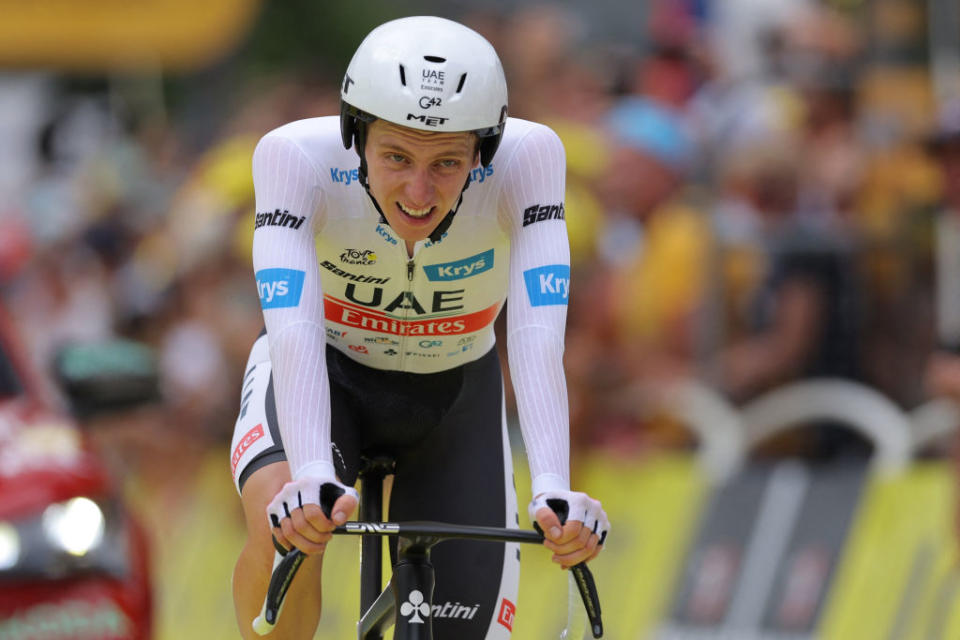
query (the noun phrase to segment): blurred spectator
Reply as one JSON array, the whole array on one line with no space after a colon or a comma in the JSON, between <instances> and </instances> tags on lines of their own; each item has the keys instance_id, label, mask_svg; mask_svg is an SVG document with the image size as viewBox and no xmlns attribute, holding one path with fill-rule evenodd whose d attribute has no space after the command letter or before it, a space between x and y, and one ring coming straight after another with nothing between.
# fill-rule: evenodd
<instances>
[{"instance_id":1,"label":"blurred spectator","mask_svg":"<svg viewBox=\"0 0 960 640\"><path fill-rule=\"evenodd\" d=\"M501 37L496 37L494 44L500 43L498 50L502 59L511 61L511 65L505 68L510 94L510 112L511 116L540 121L545 114L555 113L554 101L566 102L566 96L551 91L556 77L565 74L570 66L570 54L578 42L582 39L583 25L572 12L554 4L537 4L514 11Z\"/></svg>"},{"instance_id":2,"label":"blurred spectator","mask_svg":"<svg viewBox=\"0 0 960 640\"><path fill-rule=\"evenodd\" d=\"M585 26L574 14L555 5L539 5L517 11L506 27L495 32L489 16L474 16L473 20L485 35L492 35L494 44L503 55L510 84L510 115L544 123L553 128L564 144L567 160L565 215L571 247L571 261L574 269L594 259L597 238L604 230L603 208L597 197L595 184L601 177L608 159L608 149L599 126L610 104L612 87L617 81L620 69L619 57L603 46L590 47L584 40Z\"/></svg>"},{"instance_id":3,"label":"blurred spectator","mask_svg":"<svg viewBox=\"0 0 960 640\"><path fill-rule=\"evenodd\" d=\"M941 116L938 129L930 140L930 146L943 172L943 199L935 218L936 325L939 348L929 359L927 374L927 382L930 393L934 395L944 395L960 401L960 99L946 105Z\"/></svg>"},{"instance_id":4,"label":"blurred spectator","mask_svg":"<svg viewBox=\"0 0 960 640\"><path fill-rule=\"evenodd\" d=\"M114 334L113 304L102 266L94 253L82 245L58 245L36 255L30 267L9 292L11 300L10 309L20 327L19 331L26 341L35 366L42 371L49 370L55 351L66 343L103 340Z\"/></svg>"},{"instance_id":5,"label":"blurred spectator","mask_svg":"<svg viewBox=\"0 0 960 640\"><path fill-rule=\"evenodd\" d=\"M836 225L826 228L798 214L802 157L793 139L779 139L743 151L729 160L725 178L727 200L721 202L716 214L721 239L727 246L759 250L753 263L763 269L751 277L759 286L752 292L740 325L740 335L733 335L715 361L714 379L733 399L746 400L767 389L802 377L825 376L857 378L860 361L856 337L859 319L850 244Z\"/></svg>"},{"instance_id":6,"label":"blurred spectator","mask_svg":"<svg viewBox=\"0 0 960 640\"><path fill-rule=\"evenodd\" d=\"M690 370L693 344L693 321L703 293L706 258L709 247L709 229L702 215L679 195L692 160L693 142L682 118L670 109L643 98L627 97L615 104L606 121L611 152L600 190L606 209L606 232L599 238L598 263L578 281L579 298L570 309L570 335L567 346L574 437L591 438L598 441L617 441L621 449L636 446L643 437L617 396L636 381L657 383Z\"/></svg>"}]
</instances>

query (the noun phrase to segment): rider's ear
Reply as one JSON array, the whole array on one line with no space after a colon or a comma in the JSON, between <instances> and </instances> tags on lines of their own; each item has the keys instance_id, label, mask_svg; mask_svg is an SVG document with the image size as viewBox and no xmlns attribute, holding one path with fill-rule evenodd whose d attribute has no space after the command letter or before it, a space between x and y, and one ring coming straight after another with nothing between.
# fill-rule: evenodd
<instances>
[{"instance_id":1,"label":"rider's ear","mask_svg":"<svg viewBox=\"0 0 960 640\"><path fill-rule=\"evenodd\" d=\"M472 168L476 168L482 164L482 145L483 139L475 133L470 133L474 138L474 143Z\"/></svg>"}]
</instances>

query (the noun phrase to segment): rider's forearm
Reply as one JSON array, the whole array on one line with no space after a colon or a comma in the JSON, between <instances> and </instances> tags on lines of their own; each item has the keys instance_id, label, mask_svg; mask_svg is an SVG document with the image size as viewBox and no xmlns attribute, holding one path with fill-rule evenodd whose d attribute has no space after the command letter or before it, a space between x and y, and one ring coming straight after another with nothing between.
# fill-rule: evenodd
<instances>
[{"instance_id":1,"label":"rider's forearm","mask_svg":"<svg viewBox=\"0 0 960 640\"><path fill-rule=\"evenodd\" d=\"M301 322L281 329L275 341L268 328L278 422L292 476L296 479L307 473L316 477L334 477L330 438L330 393L325 361L325 334L323 326L315 323Z\"/></svg>"},{"instance_id":2,"label":"rider's forearm","mask_svg":"<svg viewBox=\"0 0 960 640\"><path fill-rule=\"evenodd\" d=\"M521 427L529 463L533 494L569 489L569 417L566 385L562 363L563 344L561 335L549 327L528 325L510 333L508 337L508 351L511 375L516 396Z\"/></svg>"}]
</instances>

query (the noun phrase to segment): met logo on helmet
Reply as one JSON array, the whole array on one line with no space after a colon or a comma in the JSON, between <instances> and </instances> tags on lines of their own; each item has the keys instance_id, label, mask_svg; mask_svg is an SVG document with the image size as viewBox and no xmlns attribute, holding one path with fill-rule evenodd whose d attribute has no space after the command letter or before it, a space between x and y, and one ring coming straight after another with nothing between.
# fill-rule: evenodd
<instances>
[{"instance_id":1,"label":"met logo on helmet","mask_svg":"<svg viewBox=\"0 0 960 640\"><path fill-rule=\"evenodd\" d=\"M412 120L421 122L426 125L434 127L442 125L449 120L449 118L429 116L425 114L419 115L408 113L406 119L408 121Z\"/></svg>"}]
</instances>

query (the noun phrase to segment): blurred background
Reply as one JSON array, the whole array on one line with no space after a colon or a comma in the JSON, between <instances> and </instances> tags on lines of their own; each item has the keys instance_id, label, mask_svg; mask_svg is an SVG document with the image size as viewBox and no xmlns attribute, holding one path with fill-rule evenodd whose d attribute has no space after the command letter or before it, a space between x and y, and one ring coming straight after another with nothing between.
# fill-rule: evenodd
<instances>
[{"instance_id":1,"label":"blurred background","mask_svg":"<svg viewBox=\"0 0 960 640\"><path fill-rule=\"evenodd\" d=\"M164 403L85 427L150 538L154 601L153 638L237 638L229 582L244 529L229 469L229 448L247 352L262 323L250 258L254 208L250 161L258 137L289 120L338 113L338 85L354 48L373 26L402 15L435 14L459 20L485 35L499 52L509 79L511 116L547 123L564 139L568 165L566 211L574 271L565 356L570 390L574 482L606 503L615 533L595 567L611 638L812 638L960 638L960 579L954 571L953 398L960 393L960 226L960 5L954 0L641 0L355 3L151 0L138 3L0 0L0 297L30 361L44 373L61 344L124 337L147 343L158 355ZM556 638L558 598L566 598L565 579L531 549L526 556L515 638ZM356 551L347 543L326 570L325 637L348 638L356 610ZM525 504L522 444L517 440L519 486ZM0 637L41 637L15 634L0 621Z\"/></svg>"}]
</instances>

